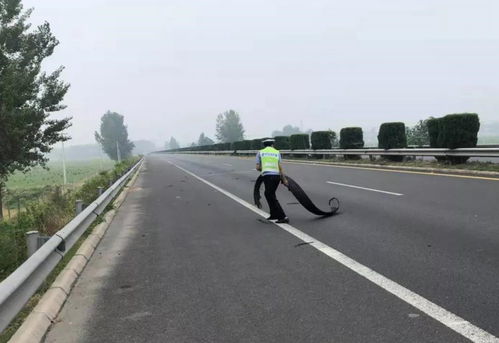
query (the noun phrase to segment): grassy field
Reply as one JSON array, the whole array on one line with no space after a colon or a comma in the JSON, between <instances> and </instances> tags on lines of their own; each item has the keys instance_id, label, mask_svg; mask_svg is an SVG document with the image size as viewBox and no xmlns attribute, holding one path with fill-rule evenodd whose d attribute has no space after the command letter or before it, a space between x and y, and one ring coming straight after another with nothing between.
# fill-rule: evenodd
<instances>
[{"instance_id":1,"label":"grassy field","mask_svg":"<svg viewBox=\"0 0 499 343\"><path fill-rule=\"evenodd\" d=\"M37 200L43 199L46 194L51 192L57 186L62 186L63 182L63 170L61 161L49 162L46 169L41 167L34 168L25 174L18 172L9 177L7 182L4 196L3 211L5 219L16 215L18 208L23 209L27 202ZM106 159L106 160L66 161L67 183L66 187L70 189L74 188L93 176L97 175L100 171L113 169L114 161Z\"/></svg>"},{"instance_id":2,"label":"grassy field","mask_svg":"<svg viewBox=\"0 0 499 343\"><path fill-rule=\"evenodd\" d=\"M6 184L7 189L13 190L39 188L47 186L53 186L62 185L63 181L63 173L62 162L59 161L55 162L49 162L47 165L48 170L41 167L37 167L25 174L21 173L16 173L10 176ZM81 183L84 180L97 174L98 172L111 169L114 165L114 161L106 159L107 160L69 161L66 162L67 179L69 185Z\"/></svg>"}]
</instances>

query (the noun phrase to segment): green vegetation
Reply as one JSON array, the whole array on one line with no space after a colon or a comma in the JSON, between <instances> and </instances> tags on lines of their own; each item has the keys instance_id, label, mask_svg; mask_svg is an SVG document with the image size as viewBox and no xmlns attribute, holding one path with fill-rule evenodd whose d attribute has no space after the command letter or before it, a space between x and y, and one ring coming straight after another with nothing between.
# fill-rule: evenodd
<instances>
[{"instance_id":1,"label":"green vegetation","mask_svg":"<svg viewBox=\"0 0 499 343\"><path fill-rule=\"evenodd\" d=\"M134 145L131 141L128 140L128 135L127 128L124 123L124 116L114 112L107 111L101 118L100 133L95 132L95 140L101 145L104 152L113 160L118 161L122 159L126 159L131 156Z\"/></svg>"},{"instance_id":2,"label":"green vegetation","mask_svg":"<svg viewBox=\"0 0 499 343\"><path fill-rule=\"evenodd\" d=\"M364 147L363 133L362 128L358 127L350 127L341 129L340 134L340 142L339 144L341 149L359 149ZM359 159L361 156L353 155L343 155L347 159Z\"/></svg>"},{"instance_id":3,"label":"green vegetation","mask_svg":"<svg viewBox=\"0 0 499 343\"><path fill-rule=\"evenodd\" d=\"M392 122L390 123L383 123L380 127L378 136L378 140L379 148L383 149L406 148L407 146L407 139L405 129L405 124L401 122Z\"/></svg>"},{"instance_id":4,"label":"green vegetation","mask_svg":"<svg viewBox=\"0 0 499 343\"><path fill-rule=\"evenodd\" d=\"M233 146L234 150L250 150L251 148L251 141L249 140L244 140L242 141L238 141L233 143Z\"/></svg>"},{"instance_id":5,"label":"green vegetation","mask_svg":"<svg viewBox=\"0 0 499 343\"><path fill-rule=\"evenodd\" d=\"M45 23L35 28L31 28L31 24L27 22L33 10L24 11L20 0L0 0L0 124L0 208L2 208L2 189L9 176L16 171L27 171L35 166L45 164L48 160L47 154L55 143L69 139L63 132L70 126L70 118L58 119L51 118L51 114L65 108L62 101L70 86L60 79L64 67L60 67L51 73L42 72L43 61L52 55L59 42L52 34L49 23ZM0 210L0 221L4 213Z\"/></svg>"},{"instance_id":6,"label":"green vegetation","mask_svg":"<svg viewBox=\"0 0 499 343\"><path fill-rule=\"evenodd\" d=\"M421 120L414 126L410 128L406 126L407 145L410 145L420 147L426 146L430 145L430 140L428 132L428 119L426 120Z\"/></svg>"},{"instance_id":7,"label":"green vegetation","mask_svg":"<svg viewBox=\"0 0 499 343\"><path fill-rule=\"evenodd\" d=\"M474 147L477 145L478 137L478 133L480 126L479 118L477 114L471 113L463 113L461 114L453 114L447 115L441 118L430 118L428 121L428 129L430 140L430 146L436 148L447 148L451 149L460 148ZM448 161L454 164L458 164L465 163L470 157L451 156L453 157L435 157L440 161Z\"/></svg>"},{"instance_id":8,"label":"green vegetation","mask_svg":"<svg viewBox=\"0 0 499 343\"><path fill-rule=\"evenodd\" d=\"M19 266L26 258L25 232L32 230L36 230L46 235L52 235L73 218L75 209L74 206L76 199L82 199L84 203L89 204L97 198L98 192L98 187L108 188L110 181L115 181L131 166L138 160L134 158L122 162L109 171L103 171L87 180L79 188L62 192L61 188L57 187L53 188L51 192L47 194L42 201L31 201L27 202L25 210L17 214L13 219L0 222L0 257L0 281L4 278Z\"/></svg>"},{"instance_id":9,"label":"green vegetation","mask_svg":"<svg viewBox=\"0 0 499 343\"><path fill-rule=\"evenodd\" d=\"M308 134L294 134L290 136L290 146L292 150L307 149L311 148L310 147L309 136Z\"/></svg>"},{"instance_id":10,"label":"green vegetation","mask_svg":"<svg viewBox=\"0 0 499 343\"><path fill-rule=\"evenodd\" d=\"M43 201L57 189L62 186L63 178L62 162L48 162L47 169L40 167L36 167L26 173L16 172L9 179L4 190L4 215L8 218L15 215L21 209L25 209L28 203ZM65 189L73 189L89 178L96 175L101 171L111 169L115 162L107 160L75 161L67 161L66 166L68 183Z\"/></svg>"},{"instance_id":11,"label":"green vegetation","mask_svg":"<svg viewBox=\"0 0 499 343\"><path fill-rule=\"evenodd\" d=\"M265 139L262 138L260 139L255 139L251 140L251 149L254 150L259 150L263 148L263 143L261 142Z\"/></svg>"},{"instance_id":12,"label":"green vegetation","mask_svg":"<svg viewBox=\"0 0 499 343\"><path fill-rule=\"evenodd\" d=\"M290 125L285 125L282 130L276 130L272 132L272 137L282 136L286 136L288 137L294 134L304 133L299 129L301 128Z\"/></svg>"},{"instance_id":13,"label":"green vegetation","mask_svg":"<svg viewBox=\"0 0 499 343\"><path fill-rule=\"evenodd\" d=\"M370 165L376 165L396 167L413 167L433 169L448 169L478 171L482 171L499 172L499 164L490 162L468 162L464 164L456 165L458 164L451 164L447 161L445 162L422 160L407 160L400 162L389 161L384 158L360 159L353 161L352 160L339 157L318 158L316 154L315 156L307 158L307 161L314 161L328 163L346 163L354 165L359 165L367 167ZM292 161L293 160L303 161L303 158L292 158L286 157L283 159Z\"/></svg>"},{"instance_id":14,"label":"green vegetation","mask_svg":"<svg viewBox=\"0 0 499 343\"><path fill-rule=\"evenodd\" d=\"M169 141L165 143L165 147L166 149L175 150L180 148L180 146L176 139L173 137L171 137Z\"/></svg>"},{"instance_id":15,"label":"green vegetation","mask_svg":"<svg viewBox=\"0 0 499 343\"><path fill-rule=\"evenodd\" d=\"M230 143L243 140L244 136L244 129L242 124L240 118L239 114L233 110L228 110L227 112L221 113L217 116L216 125L216 136L219 141L225 143L229 142Z\"/></svg>"},{"instance_id":16,"label":"green vegetation","mask_svg":"<svg viewBox=\"0 0 499 343\"><path fill-rule=\"evenodd\" d=\"M341 129L340 134L340 149L360 149L364 147L363 134L362 128L358 127L350 127Z\"/></svg>"},{"instance_id":17,"label":"green vegetation","mask_svg":"<svg viewBox=\"0 0 499 343\"><path fill-rule=\"evenodd\" d=\"M197 143L198 147L199 146L211 145L214 144L214 141L208 137L203 133L201 133Z\"/></svg>"},{"instance_id":18,"label":"green vegetation","mask_svg":"<svg viewBox=\"0 0 499 343\"><path fill-rule=\"evenodd\" d=\"M378 140L379 148L385 149L406 148L407 146L407 141L405 124L401 122L393 122L389 123L383 123L380 127L378 136ZM404 158L404 156L393 156L387 155L383 157L392 161L402 161Z\"/></svg>"},{"instance_id":19,"label":"green vegetation","mask_svg":"<svg viewBox=\"0 0 499 343\"><path fill-rule=\"evenodd\" d=\"M477 143L477 136L480 126L478 115L471 113L465 113L461 114L450 114L443 117L442 123L439 134L441 136L441 141L444 147L451 149L460 148L475 147Z\"/></svg>"},{"instance_id":20,"label":"green vegetation","mask_svg":"<svg viewBox=\"0 0 499 343\"><path fill-rule=\"evenodd\" d=\"M290 149L290 138L287 136L276 136L274 137L275 141L275 148L279 150L286 150Z\"/></svg>"},{"instance_id":21,"label":"green vegetation","mask_svg":"<svg viewBox=\"0 0 499 343\"><path fill-rule=\"evenodd\" d=\"M20 189L26 189L37 188L47 186L54 186L61 185L63 181L63 175L62 162L59 161L55 162L49 162L46 169L41 167L36 167L26 173L17 172L12 175L6 184L6 187L11 190ZM72 185L77 184L86 179L97 174L98 172L112 168L116 162L106 159L102 160L76 161L67 161L66 164L67 178L68 184Z\"/></svg>"},{"instance_id":22,"label":"green vegetation","mask_svg":"<svg viewBox=\"0 0 499 343\"><path fill-rule=\"evenodd\" d=\"M332 131L316 131L312 132L311 137L312 149L316 150L319 149L331 149L333 145L333 141L336 137L336 133Z\"/></svg>"}]
</instances>

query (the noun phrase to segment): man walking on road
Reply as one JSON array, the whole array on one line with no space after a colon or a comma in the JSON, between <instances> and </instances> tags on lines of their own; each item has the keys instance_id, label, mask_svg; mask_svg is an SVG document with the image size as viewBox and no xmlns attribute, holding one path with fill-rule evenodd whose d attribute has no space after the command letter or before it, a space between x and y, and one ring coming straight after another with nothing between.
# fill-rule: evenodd
<instances>
[{"instance_id":1,"label":"man walking on road","mask_svg":"<svg viewBox=\"0 0 499 343\"><path fill-rule=\"evenodd\" d=\"M260 150L257 154L256 169L262 173L265 186L265 193L264 193L270 209L270 217L266 220L276 220L276 223L289 223L289 219L284 212L277 199L276 192L280 182L282 181L284 185L287 185L287 180L283 172L283 169L281 163L281 156L278 150L274 148L274 139L267 139L263 141L264 149Z\"/></svg>"}]
</instances>

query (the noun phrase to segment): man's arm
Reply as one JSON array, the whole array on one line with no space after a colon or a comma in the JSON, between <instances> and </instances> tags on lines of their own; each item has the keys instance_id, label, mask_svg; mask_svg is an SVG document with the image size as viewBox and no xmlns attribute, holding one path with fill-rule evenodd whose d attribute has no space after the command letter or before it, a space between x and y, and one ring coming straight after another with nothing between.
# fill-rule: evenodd
<instances>
[{"instance_id":1,"label":"man's arm","mask_svg":"<svg viewBox=\"0 0 499 343\"><path fill-rule=\"evenodd\" d=\"M283 168L280 160L278 164L279 165L279 169L281 177L282 183L286 186L288 186L288 181L284 173Z\"/></svg>"},{"instance_id":2,"label":"man's arm","mask_svg":"<svg viewBox=\"0 0 499 343\"><path fill-rule=\"evenodd\" d=\"M261 172L262 171L261 160L260 154L258 151L256 158L256 170Z\"/></svg>"}]
</instances>

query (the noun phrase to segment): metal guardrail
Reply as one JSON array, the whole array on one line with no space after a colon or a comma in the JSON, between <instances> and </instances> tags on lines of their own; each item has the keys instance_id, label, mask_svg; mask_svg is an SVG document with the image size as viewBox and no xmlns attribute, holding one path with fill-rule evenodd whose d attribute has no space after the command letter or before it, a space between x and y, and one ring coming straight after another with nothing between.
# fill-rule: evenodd
<instances>
[{"instance_id":1,"label":"metal guardrail","mask_svg":"<svg viewBox=\"0 0 499 343\"><path fill-rule=\"evenodd\" d=\"M73 246L98 216L103 212L106 207L118 193L132 175L137 169L142 161L140 159L132 168L113 184L100 196L53 236L18 268L4 280L0 284L0 333L4 330L42 284L50 273L65 255Z\"/></svg>"},{"instance_id":2,"label":"metal guardrail","mask_svg":"<svg viewBox=\"0 0 499 343\"><path fill-rule=\"evenodd\" d=\"M384 156L388 155L395 156L458 156L481 157L492 157L499 158L499 148L460 148L456 149L436 148L417 148L389 149L370 148L366 149L338 149L316 150L307 149L301 150L280 150L282 155L355 155L378 156ZM170 151L164 151L170 153L193 154L226 154L241 155L256 154L258 150L225 150L223 151L178 151L174 152Z\"/></svg>"}]
</instances>

